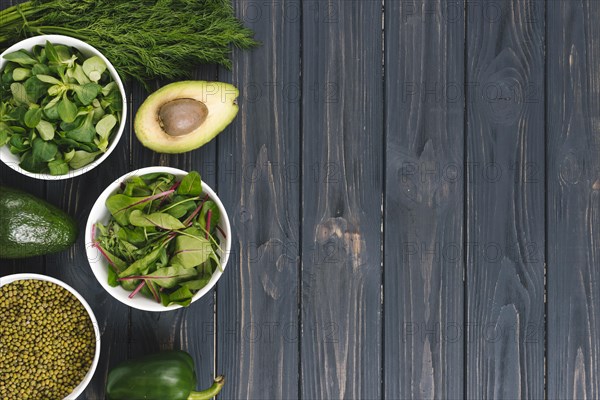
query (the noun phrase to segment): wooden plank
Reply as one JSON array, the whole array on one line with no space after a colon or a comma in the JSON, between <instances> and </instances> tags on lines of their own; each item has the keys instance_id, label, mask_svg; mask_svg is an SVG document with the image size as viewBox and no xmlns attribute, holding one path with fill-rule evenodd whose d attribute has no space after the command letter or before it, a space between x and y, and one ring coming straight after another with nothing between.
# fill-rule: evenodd
<instances>
[{"instance_id":1,"label":"wooden plank","mask_svg":"<svg viewBox=\"0 0 600 400\"><path fill-rule=\"evenodd\" d=\"M281 2L258 2L251 0L235 0L234 5L237 14L255 33L262 46L252 51L234 51L232 72L220 70L219 80L232 83L240 89L240 111L233 124L218 137L218 192L228 212L232 227L232 253L227 267L217 287L217 371L225 374L228 380L222 396L229 399L293 399L298 397L298 300L299 174L299 123L300 103L298 95L300 87L300 2L296 0Z\"/></svg>"},{"instance_id":2,"label":"wooden plank","mask_svg":"<svg viewBox=\"0 0 600 400\"><path fill-rule=\"evenodd\" d=\"M89 265L86 249L93 244L84 242L84 233L90 210L103 190L116 179L130 170L130 139L131 125L129 124L115 150L104 162L94 169L76 178L48 183L47 199L75 217L78 223L79 233L77 242L69 251L47 256L47 274L62 280L79 292L87 301L95 313L101 334L101 354L95 375L81 398L92 400L100 400L105 398L106 379L110 369L119 362L127 358L129 342L129 327L130 309L107 293L94 276ZM127 118L131 122L131 85L127 85L126 91L129 95L129 114Z\"/></svg>"},{"instance_id":3,"label":"wooden plank","mask_svg":"<svg viewBox=\"0 0 600 400\"><path fill-rule=\"evenodd\" d=\"M302 121L303 127L302 222L302 331L301 342L302 372L302 396L306 398L357 399L372 399L381 397L381 343L382 328L381 305L381 254L383 122L382 61L382 8L380 2L339 0L325 2L303 1L303 100Z\"/></svg>"},{"instance_id":4,"label":"wooden plank","mask_svg":"<svg viewBox=\"0 0 600 400\"><path fill-rule=\"evenodd\" d=\"M150 313L138 310L132 310L130 332L131 336L130 355L136 357L167 349L182 349L189 352L195 360L197 377L197 388L202 389L210 386L215 375L214 317L215 293L211 292L188 308L164 313ZM195 170L201 173L203 181L216 190L216 141L212 141L200 149L178 155L161 155L143 147L133 134L132 143L132 158L134 169L144 166L165 165L189 171ZM213 66L202 66L195 73L194 79L212 81L217 79L217 68ZM134 106L134 111L139 107L148 94L144 89L137 87L135 94L136 102Z\"/></svg>"},{"instance_id":5,"label":"wooden plank","mask_svg":"<svg viewBox=\"0 0 600 400\"><path fill-rule=\"evenodd\" d=\"M384 389L386 398L397 399L421 398L463 399L463 218L464 42L465 28L462 2L448 3L438 0L421 0L414 2L390 2L385 8L386 66L386 180L384 234L385 239L384 304Z\"/></svg>"},{"instance_id":6,"label":"wooden plank","mask_svg":"<svg viewBox=\"0 0 600 400\"><path fill-rule=\"evenodd\" d=\"M466 397L470 399L494 398L501 399L539 399L544 397L544 209L545 203L544 162L544 3L537 0L514 1L510 0L474 2L467 9L467 181L466 185L467 251L467 336Z\"/></svg>"},{"instance_id":7,"label":"wooden plank","mask_svg":"<svg viewBox=\"0 0 600 400\"><path fill-rule=\"evenodd\" d=\"M597 22L600 17L600 3L592 0L548 1L548 73L547 77L548 153L548 268L547 276L548 306L548 365L548 399L562 398L591 399L600 398L600 320L599 316L600 280L599 258L600 236L597 228L600 224L600 182L598 174L600 167L600 100L598 96L600 89L600 27Z\"/></svg>"},{"instance_id":8,"label":"wooden plank","mask_svg":"<svg viewBox=\"0 0 600 400\"><path fill-rule=\"evenodd\" d=\"M45 182L26 177L13 170L1 162L0 169L0 186L3 185L25 191L40 198L45 198L46 185ZM4 260L0 259L0 276L10 275L9 274L26 272L35 273L44 273L45 269L45 258L41 257L31 257L22 259L8 260ZM0 0L0 10L4 9L24 1L12 1Z\"/></svg>"}]
</instances>

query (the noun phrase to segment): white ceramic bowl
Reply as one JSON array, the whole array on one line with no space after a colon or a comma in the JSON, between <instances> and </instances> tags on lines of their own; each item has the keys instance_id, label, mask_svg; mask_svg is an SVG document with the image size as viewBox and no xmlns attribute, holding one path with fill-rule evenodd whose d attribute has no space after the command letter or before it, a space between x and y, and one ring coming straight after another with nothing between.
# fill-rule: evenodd
<instances>
[{"instance_id":1,"label":"white ceramic bowl","mask_svg":"<svg viewBox=\"0 0 600 400\"><path fill-rule=\"evenodd\" d=\"M85 233L86 253L94 275L105 290L116 299L124 304L137 309L155 312L160 312L178 309L180 305L173 305L166 307L155 301L140 294L136 295L133 299L128 298L131 293L120 286L112 287L107 284L109 264L93 244L93 232L95 228L95 224L99 222L105 225L110 221L111 215L105 205L107 198L118 191L122 182L127 181L130 177L159 172L172 174L179 178L188 175L186 171L168 167L157 166L139 169L131 172L121 177L108 186L99 197L92 208L86 226ZM229 219L223 204L215 193L206 183L202 182L203 193L208 195L211 200L218 206L221 215L219 225L227 237L224 238L220 232L216 235L220 241L222 251L220 255L221 269L217 269L213 274L208 284L196 293L192 299L192 303L208 293L220 278L227 264L231 247L231 229Z\"/></svg>"},{"instance_id":2,"label":"white ceramic bowl","mask_svg":"<svg viewBox=\"0 0 600 400\"><path fill-rule=\"evenodd\" d=\"M76 48L87 57L96 56L100 57L106 64L107 68L118 87L123 101L121 121L117 131L114 136L105 153L91 163L79 169L71 170L66 174L56 176L48 174L34 173L22 169L19 165L20 160L18 156L11 153L7 146L0 147L0 160L14 170L22 174L36 179L47 180L59 180L72 178L83 174L93 169L103 162L112 152L117 145L122 135L125 128L127 112L127 105L125 89L122 81L114 67L106 57L96 49L90 45L80 40L71 37L60 35L43 35L26 39L17 43L10 47L0 55L0 71L2 71L7 62L4 58L4 55L15 51L22 50L31 51L35 45L45 45L46 41L56 44L60 44Z\"/></svg>"},{"instance_id":3,"label":"white ceramic bowl","mask_svg":"<svg viewBox=\"0 0 600 400\"><path fill-rule=\"evenodd\" d=\"M81 395L91 380L98 364L100 353L100 347L101 337L97 321L93 312L90 306L80 294L67 284L57 279L47 276L38 274L26 273L5 276L0 278L0 287L19 280L35 280L51 282L64 288L74 295L76 297L86 310L91 320L95 335L96 340L95 353L91 366L84 378L74 390L74 391L65 398L65 400L74 400Z\"/></svg>"}]
</instances>

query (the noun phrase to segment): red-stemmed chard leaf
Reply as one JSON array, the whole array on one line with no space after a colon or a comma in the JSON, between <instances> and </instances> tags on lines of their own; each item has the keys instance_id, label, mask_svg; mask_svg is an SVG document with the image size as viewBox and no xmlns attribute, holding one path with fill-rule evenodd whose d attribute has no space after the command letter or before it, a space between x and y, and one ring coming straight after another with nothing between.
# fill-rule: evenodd
<instances>
[{"instance_id":1,"label":"red-stemmed chard leaf","mask_svg":"<svg viewBox=\"0 0 600 400\"><path fill-rule=\"evenodd\" d=\"M173 190L175 192L181 183L181 181L176 181L169 190ZM159 203L159 204L158 208L160 209L164 202L167 200L168 196L164 196L166 197L163 197Z\"/></svg>"},{"instance_id":2,"label":"red-stemmed chard leaf","mask_svg":"<svg viewBox=\"0 0 600 400\"><path fill-rule=\"evenodd\" d=\"M130 299L134 298L137 293L145 286L146 282L144 281L142 281L134 290L128 297Z\"/></svg>"},{"instance_id":3,"label":"red-stemmed chard leaf","mask_svg":"<svg viewBox=\"0 0 600 400\"><path fill-rule=\"evenodd\" d=\"M148 287L150 290L156 302L160 303L160 297L156 290L152 281L147 281ZM162 288L161 289L162 291Z\"/></svg>"},{"instance_id":4,"label":"red-stemmed chard leaf","mask_svg":"<svg viewBox=\"0 0 600 400\"><path fill-rule=\"evenodd\" d=\"M121 272L120 268L119 268L105 249L103 249L101 245L97 242L95 242L93 246L96 247L108 262L109 264L117 274Z\"/></svg>"},{"instance_id":5,"label":"red-stemmed chard leaf","mask_svg":"<svg viewBox=\"0 0 600 400\"><path fill-rule=\"evenodd\" d=\"M185 225L178 219L166 213L160 213L160 212L149 214L145 214L139 210L133 210L129 216L129 220L132 225L139 227L155 227L166 230L176 230L185 228Z\"/></svg>"},{"instance_id":6,"label":"red-stemmed chard leaf","mask_svg":"<svg viewBox=\"0 0 600 400\"><path fill-rule=\"evenodd\" d=\"M206 229L205 238L208 239L209 237L210 227L210 223L212 214L212 210L208 210L206 220Z\"/></svg>"},{"instance_id":7,"label":"red-stemmed chard leaf","mask_svg":"<svg viewBox=\"0 0 600 400\"><path fill-rule=\"evenodd\" d=\"M200 211L207 200L208 200L209 196L207 194L202 201L196 209L190 215L184 222L184 225L188 226L188 227L192 225L193 221L193 220Z\"/></svg>"},{"instance_id":8,"label":"red-stemmed chard leaf","mask_svg":"<svg viewBox=\"0 0 600 400\"><path fill-rule=\"evenodd\" d=\"M107 199L105 204L111 214L120 225L126 225L129 223L127 210L135 209L140 210L149 202L172 194L175 190L168 190L151 196L143 197L132 197L122 194L114 194Z\"/></svg>"},{"instance_id":9,"label":"red-stemmed chard leaf","mask_svg":"<svg viewBox=\"0 0 600 400\"><path fill-rule=\"evenodd\" d=\"M179 265L175 265L173 266L160 268L152 273L144 275L138 275L119 278L118 281L123 281L141 279L149 281L159 286L169 288L173 288L180 282L184 280L189 280L197 275L197 271L192 268L185 268Z\"/></svg>"}]
</instances>

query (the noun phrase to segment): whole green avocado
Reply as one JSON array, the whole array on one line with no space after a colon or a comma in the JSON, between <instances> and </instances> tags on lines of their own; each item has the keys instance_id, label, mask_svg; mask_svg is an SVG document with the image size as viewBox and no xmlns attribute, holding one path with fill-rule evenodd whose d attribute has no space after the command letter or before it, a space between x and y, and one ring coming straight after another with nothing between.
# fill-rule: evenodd
<instances>
[{"instance_id":1,"label":"whole green avocado","mask_svg":"<svg viewBox=\"0 0 600 400\"><path fill-rule=\"evenodd\" d=\"M77 237L77 227L74 220L68 215L54 206L32 195L16 189L0 186L0 258L22 258L53 253L67 249L74 243Z\"/></svg>"}]
</instances>

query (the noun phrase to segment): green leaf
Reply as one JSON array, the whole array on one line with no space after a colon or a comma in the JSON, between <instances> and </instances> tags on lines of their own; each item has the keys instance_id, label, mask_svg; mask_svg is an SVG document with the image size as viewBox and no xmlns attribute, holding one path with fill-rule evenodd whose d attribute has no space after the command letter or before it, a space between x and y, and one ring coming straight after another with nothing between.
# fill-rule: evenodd
<instances>
[{"instance_id":1,"label":"green leaf","mask_svg":"<svg viewBox=\"0 0 600 400\"><path fill-rule=\"evenodd\" d=\"M58 131L58 135L56 135L54 139L58 145L62 148L67 148L67 149L76 151L79 150L84 151L90 153L98 152L99 150L97 146L93 143L80 143L72 139L66 137L60 136L65 134L62 132Z\"/></svg>"},{"instance_id":2,"label":"green leaf","mask_svg":"<svg viewBox=\"0 0 600 400\"><path fill-rule=\"evenodd\" d=\"M142 210L147 203L149 197L132 197L121 194L114 194L107 199L105 205L111 214L119 224L124 226L129 224L129 214L134 210Z\"/></svg>"},{"instance_id":3,"label":"green leaf","mask_svg":"<svg viewBox=\"0 0 600 400\"><path fill-rule=\"evenodd\" d=\"M60 129L64 132L69 131L75 129L83 124L87 115L78 115L74 121L70 122L61 121L60 125Z\"/></svg>"},{"instance_id":4,"label":"green leaf","mask_svg":"<svg viewBox=\"0 0 600 400\"><path fill-rule=\"evenodd\" d=\"M104 96L108 96L112 91L117 89L117 86L116 82L112 81L110 82L102 88L102 95Z\"/></svg>"},{"instance_id":5,"label":"green leaf","mask_svg":"<svg viewBox=\"0 0 600 400\"><path fill-rule=\"evenodd\" d=\"M148 215L139 210L133 210L129 216L129 220L132 225L140 227L155 227L167 230L173 230L184 229L185 225L175 217L165 213L153 213Z\"/></svg>"},{"instance_id":6,"label":"green leaf","mask_svg":"<svg viewBox=\"0 0 600 400\"><path fill-rule=\"evenodd\" d=\"M60 96L66 94L66 88L63 84L57 85L59 84L49 87L47 91L49 96L55 96L59 98L60 100Z\"/></svg>"},{"instance_id":7,"label":"green leaf","mask_svg":"<svg viewBox=\"0 0 600 400\"><path fill-rule=\"evenodd\" d=\"M121 96L120 91L116 90L112 90L108 95L103 98L102 103L102 107L106 109L109 108L112 113L117 113L122 111L123 102Z\"/></svg>"},{"instance_id":8,"label":"green leaf","mask_svg":"<svg viewBox=\"0 0 600 400\"><path fill-rule=\"evenodd\" d=\"M145 181L138 176L134 176L128 179L124 191L123 189L123 194L131 197L138 196L140 197L149 196L152 194L152 190L149 189L146 184Z\"/></svg>"},{"instance_id":9,"label":"green leaf","mask_svg":"<svg viewBox=\"0 0 600 400\"><path fill-rule=\"evenodd\" d=\"M155 262L161 257L161 253L165 251L164 247L158 247L148 254L133 263L127 268L125 270L118 274L121 278L129 276L138 275L147 273Z\"/></svg>"},{"instance_id":10,"label":"green leaf","mask_svg":"<svg viewBox=\"0 0 600 400\"><path fill-rule=\"evenodd\" d=\"M41 97L47 94L48 85L45 83L39 80L36 76L32 76L24 82L24 86L29 100L34 103L38 102Z\"/></svg>"},{"instance_id":11,"label":"green leaf","mask_svg":"<svg viewBox=\"0 0 600 400\"><path fill-rule=\"evenodd\" d=\"M14 62L23 66L32 65L37 64L37 60L34 59L29 53L24 50L18 50L18 51L3 55L3 58L9 61Z\"/></svg>"},{"instance_id":12,"label":"green leaf","mask_svg":"<svg viewBox=\"0 0 600 400\"><path fill-rule=\"evenodd\" d=\"M186 287L191 291L197 291L201 289L206 286L209 282L211 278L211 275L205 275L201 278L196 280L192 280L181 282L178 284L182 287Z\"/></svg>"},{"instance_id":13,"label":"green leaf","mask_svg":"<svg viewBox=\"0 0 600 400\"><path fill-rule=\"evenodd\" d=\"M156 284L162 287L167 288L173 288L179 283L194 277L197 275L197 271L193 268L185 268L176 264L175 266L171 266L162 268L159 268L155 271L145 276L146 279L150 279Z\"/></svg>"},{"instance_id":14,"label":"green leaf","mask_svg":"<svg viewBox=\"0 0 600 400\"><path fill-rule=\"evenodd\" d=\"M39 63L42 63L47 62L47 58L45 54L45 50L43 46L37 45L32 49L32 53Z\"/></svg>"},{"instance_id":15,"label":"green leaf","mask_svg":"<svg viewBox=\"0 0 600 400\"><path fill-rule=\"evenodd\" d=\"M203 206L198 218L198 222L202 227L206 229L206 220L209 209L211 212L210 228L207 229L209 233L213 234L212 233L218 224L220 220L220 212L218 206L212 201L208 199Z\"/></svg>"},{"instance_id":16,"label":"green leaf","mask_svg":"<svg viewBox=\"0 0 600 400\"><path fill-rule=\"evenodd\" d=\"M37 74L36 77L38 79L42 82L55 85L63 85L63 83L59 80L49 75L41 74Z\"/></svg>"},{"instance_id":17,"label":"green leaf","mask_svg":"<svg viewBox=\"0 0 600 400\"><path fill-rule=\"evenodd\" d=\"M92 101L92 105L94 114L93 122L96 123L106 115L106 112L102 108L99 102L96 98Z\"/></svg>"},{"instance_id":18,"label":"green leaf","mask_svg":"<svg viewBox=\"0 0 600 400\"><path fill-rule=\"evenodd\" d=\"M46 40L45 50L46 56L51 63L57 64L61 61L57 52L54 46L51 42L47 41Z\"/></svg>"},{"instance_id":19,"label":"green leaf","mask_svg":"<svg viewBox=\"0 0 600 400\"><path fill-rule=\"evenodd\" d=\"M162 212L166 212L176 218L180 219L190 212L194 210L197 206L196 202L195 202L197 198L187 198L183 196L175 196L172 203L163 209Z\"/></svg>"},{"instance_id":20,"label":"green leaf","mask_svg":"<svg viewBox=\"0 0 600 400\"><path fill-rule=\"evenodd\" d=\"M69 166L73 169L78 169L83 167L89 164L94 161L96 157L101 153L99 152L94 152L90 153L85 151L78 150L80 151L75 151L73 158L69 162Z\"/></svg>"},{"instance_id":21,"label":"green leaf","mask_svg":"<svg viewBox=\"0 0 600 400\"><path fill-rule=\"evenodd\" d=\"M84 85L90 83L90 81L83 70L83 69L79 64L75 64L73 68L69 70L68 74L72 76L79 84L80 85Z\"/></svg>"},{"instance_id":22,"label":"green leaf","mask_svg":"<svg viewBox=\"0 0 600 400\"><path fill-rule=\"evenodd\" d=\"M170 294L164 292L160 292L161 302L165 307L172 305L180 305L186 307L190 305L192 300L193 294L187 287L182 287Z\"/></svg>"},{"instance_id":23,"label":"green leaf","mask_svg":"<svg viewBox=\"0 0 600 400\"><path fill-rule=\"evenodd\" d=\"M30 77L31 77L32 73L30 69L26 68L17 68L13 70L13 80L16 81L22 81Z\"/></svg>"},{"instance_id":24,"label":"green leaf","mask_svg":"<svg viewBox=\"0 0 600 400\"><path fill-rule=\"evenodd\" d=\"M0 146L4 146L5 145L9 142L10 138L10 134L11 132L6 124L0 122Z\"/></svg>"},{"instance_id":25,"label":"green leaf","mask_svg":"<svg viewBox=\"0 0 600 400\"><path fill-rule=\"evenodd\" d=\"M55 129L54 124L44 120L40 120L36 127L36 129L42 139L48 141L53 139L55 134Z\"/></svg>"},{"instance_id":26,"label":"green leaf","mask_svg":"<svg viewBox=\"0 0 600 400\"><path fill-rule=\"evenodd\" d=\"M156 178L151 181L147 181L147 174L141 177L148 182L148 187L154 192L163 192L171 188L175 182L175 176L171 174L166 174L159 174Z\"/></svg>"},{"instance_id":27,"label":"green leaf","mask_svg":"<svg viewBox=\"0 0 600 400\"><path fill-rule=\"evenodd\" d=\"M21 135L13 135L10 140L9 142L10 148L11 153L16 154L23 153L29 150L30 146L28 142Z\"/></svg>"},{"instance_id":28,"label":"green leaf","mask_svg":"<svg viewBox=\"0 0 600 400\"><path fill-rule=\"evenodd\" d=\"M97 123L95 128L98 135L107 140L117 123L117 118L113 115L106 115Z\"/></svg>"},{"instance_id":29,"label":"green leaf","mask_svg":"<svg viewBox=\"0 0 600 400\"><path fill-rule=\"evenodd\" d=\"M74 129L67 131L66 134L67 137L74 140L78 142L87 143L93 142L96 132L92 122L93 116L93 112L89 112L86 117L79 126Z\"/></svg>"},{"instance_id":30,"label":"green leaf","mask_svg":"<svg viewBox=\"0 0 600 400\"><path fill-rule=\"evenodd\" d=\"M127 227L121 227L117 234L117 236L120 240L129 242L139 246L143 245L146 241L146 237L144 228L138 227L131 229Z\"/></svg>"},{"instance_id":31,"label":"green leaf","mask_svg":"<svg viewBox=\"0 0 600 400\"><path fill-rule=\"evenodd\" d=\"M38 125L41 120L42 116L42 109L38 107L34 107L36 108L31 108L25 113L24 120L25 125L30 128L34 128Z\"/></svg>"},{"instance_id":32,"label":"green leaf","mask_svg":"<svg viewBox=\"0 0 600 400\"><path fill-rule=\"evenodd\" d=\"M63 95L62 99L58 104L58 113L61 119L65 122L72 122L76 119L78 111L77 106L69 100L65 92Z\"/></svg>"},{"instance_id":33,"label":"green leaf","mask_svg":"<svg viewBox=\"0 0 600 400\"><path fill-rule=\"evenodd\" d=\"M68 163L74 158L75 154L75 150L73 149L69 151L64 153L63 155L64 161Z\"/></svg>"},{"instance_id":34,"label":"green leaf","mask_svg":"<svg viewBox=\"0 0 600 400\"><path fill-rule=\"evenodd\" d=\"M60 120L60 117L58 113L58 102L62 99L58 96L50 100L44 107L43 106L44 114L49 120L56 121Z\"/></svg>"},{"instance_id":35,"label":"green leaf","mask_svg":"<svg viewBox=\"0 0 600 400\"><path fill-rule=\"evenodd\" d=\"M202 193L201 178L199 173L195 171L192 171L186 175L182 180L177 190L177 194L184 195L194 196L198 196Z\"/></svg>"},{"instance_id":36,"label":"green leaf","mask_svg":"<svg viewBox=\"0 0 600 400\"><path fill-rule=\"evenodd\" d=\"M50 73L50 69L47 65L43 64L35 64L32 68L32 74L37 76L38 75L47 75Z\"/></svg>"},{"instance_id":37,"label":"green leaf","mask_svg":"<svg viewBox=\"0 0 600 400\"><path fill-rule=\"evenodd\" d=\"M47 142L40 138L37 138L33 140L32 146L33 156L38 159L44 162L52 161L56 155L58 148L53 142Z\"/></svg>"},{"instance_id":38,"label":"green leaf","mask_svg":"<svg viewBox=\"0 0 600 400\"><path fill-rule=\"evenodd\" d=\"M78 85L73 87L73 89L76 93L77 97L82 104L87 106L92 103L92 102L98 95L102 89L100 85L93 83L88 83L81 86Z\"/></svg>"},{"instance_id":39,"label":"green leaf","mask_svg":"<svg viewBox=\"0 0 600 400\"><path fill-rule=\"evenodd\" d=\"M107 151L109 145L109 141L106 139L101 138L101 139L96 138L95 137L94 142L98 147L99 150L104 153L105 152Z\"/></svg>"},{"instance_id":40,"label":"green leaf","mask_svg":"<svg viewBox=\"0 0 600 400\"><path fill-rule=\"evenodd\" d=\"M54 45L54 47L58 56L59 61L62 63L68 64L70 67L71 61L74 61L77 57L71 52L70 48L64 45L57 44L59 45Z\"/></svg>"},{"instance_id":41,"label":"green leaf","mask_svg":"<svg viewBox=\"0 0 600 400\"><path fill-rule=\"evenodd\" d=\"M174 180L174 175L166 173L160 172L155 172L157 173L152 173L141 175L140 178L144 180L148 185L152 184L159 180L166 180L170 181Z\"/></svg>"},{"instance_id":42,"label":"green leaf","mask_svg":"<svg viewBox=\"0 0 600 400\"><path fill-rule=\"evenodd\" d=\"M195 228L189 228L184 231L186 235L179 234L175 240L175 250L169 263L180 265L187 268L193 268L207 261L213 252L212 246L209 240L204 238L203 233L199 230Z\"/></svg>"},{"instance_id":43,"label":"green leaf","mask_svg":"<svg viewBox=\"0 0 600 400\"><path fill-rule=\"evenodd\" d=\"M58 159L48 162L48 167L50 171L50 174L55 176L68 174L67 173L69 172L69 167L67 163L66 163L64 159Z\"/></svg>"},{"instance_id":44,"label":"green leaf","mask_svg":"<svg viewBox=\"0 0 600 400\"><path fill-rule=\"evenodd\" d=\"M10 89L13 97L17 103L22 104L29 105L30 100L29 99L27 95L27 92L24 85L20 83L14 83L10 84Z\"/></svg>"},{"instance_id":45,"label":"green leaf","mask_svg":"<svg viewBox=\"0 0 600 400\"><path fill-rule=\"evenodd\" d=\"M39 173L43 172L46 165L43 161L38 158L34 156L33 151L27 151L21 158L20 167L30 172Z\"/></svg>"},{"instance_id":46,"label":"green leaf","mask_svg":"<svg viewBox=\"0 0 600 400\"><path fill-rule=\"evenodd\" d=\"M97 83L100 79L102 74L106 69L107 67L105 63L101 58L97 56L93 56L84 61L82 66L85 73L90 80Z\"/></svg>"},{"instance_id":47,"label":"green leaf","mask_svg":"<svg viewBox=\"0 0 600 400\"><path fill-rule=\"evenodd\" d=\"M114 268L109 267L108 270L108 274L107 281L108 285L112 287L116 287L119 286L118 277L117 273L112 269Z\"/></svg>"}]
</instances>

